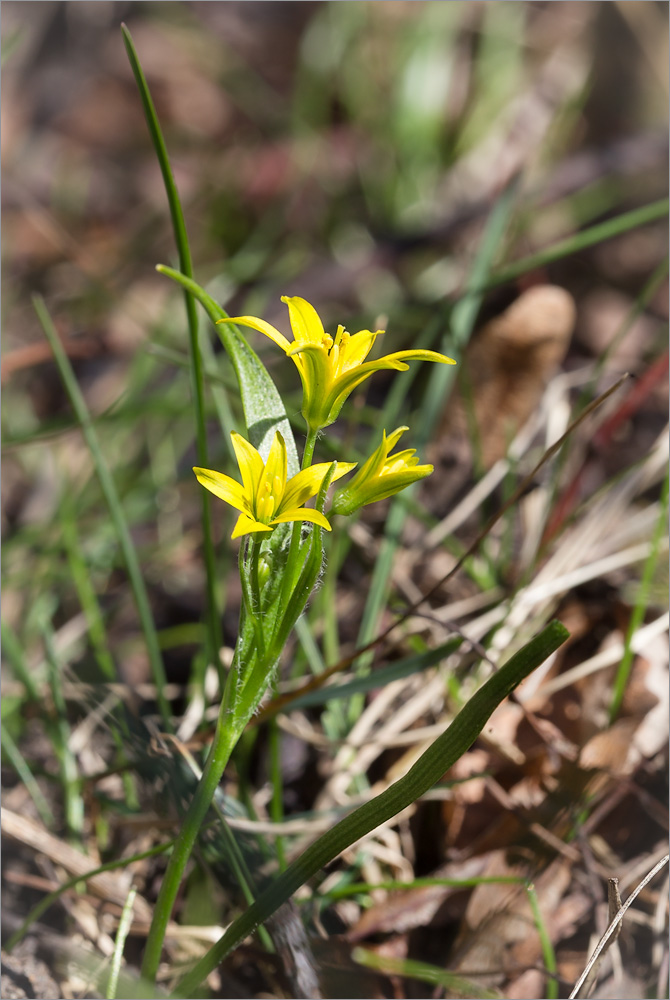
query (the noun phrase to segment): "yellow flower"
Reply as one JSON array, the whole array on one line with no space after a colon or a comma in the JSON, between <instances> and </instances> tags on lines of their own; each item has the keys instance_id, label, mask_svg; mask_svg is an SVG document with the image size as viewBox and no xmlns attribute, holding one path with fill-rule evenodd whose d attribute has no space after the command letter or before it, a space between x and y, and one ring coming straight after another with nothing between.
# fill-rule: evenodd
<instances>
[{"instance_id":1,"label":"yellow flower","mask_svg":"<svg viewBox=\"0 0 670 1000\"><path fill-rule=\"evenodd\" d=\"M231 436L242 479L242 484L222 473L197 467L193 470L200 483L211 492L241 512L231 536L235 538L251 532L268 532L281 522L310 521L330 531L331 527L325 516L317 510L304 507L305 501L318 493L333 463L322 463L308 467L287 481L287 463L285 442L281 434L276 431L266 464L255 448L239 434L233 432ZM338 463L332 481L344 475L356 466L350 463Z\"/></svg>"},{"instance_id":2,"label":"yellow flower","mask_svg":"<svg viewBox=\"0 0 670 1000\"><path fill-rule=\"evenodd\" d=\"M406 360L417 359L452 364L457 363L452 359L434 351L418 349L396 352L378 360L365 362L377 336L385 332L364 330L351 335L340 325L334 338L326 333L319 317L314 308L303 298L282 296L282 301L287 304L294 338L292 343L270 324L259 318L247 316L218 320L248 326L268 336L292 358L297 367L303 386L303 415L311 432L327 426L335 421L345 400L352 391L375 371L383 369L407 370Z\"/></svg>"},{"instance_id":3,"label":"yellow flower","mask_svg":"<svg viewBox=\"0 0 670 1000\"><path fill-rule=\"evenodd\" d=\"M333 500L332 513L349 515L362 506L384 499L400 491L412 483L433 473L433 465L420 465L414 449L407 449L389 457L389 453L408 428L404 426L398 428L387 438L385 430L380 445L348 484L337 492Z\"/></svg>"}]
</instances>

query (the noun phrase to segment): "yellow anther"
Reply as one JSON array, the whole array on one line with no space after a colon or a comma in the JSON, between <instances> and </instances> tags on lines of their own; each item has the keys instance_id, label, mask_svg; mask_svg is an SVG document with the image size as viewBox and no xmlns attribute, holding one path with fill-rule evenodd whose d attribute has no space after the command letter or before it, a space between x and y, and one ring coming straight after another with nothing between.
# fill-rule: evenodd
<instances>
[{"instance_id":1,"label":"yellow anther","mask_svg":"<svg viewBox=\"0 0 670 1000\"><path fill-rule=\"evenodd\" d=\"M340 324L338 327L337 332L335 338L335 345L340 345L343 339L349 336L346 332L344 326Z\"/></svg>"}]
</instances>

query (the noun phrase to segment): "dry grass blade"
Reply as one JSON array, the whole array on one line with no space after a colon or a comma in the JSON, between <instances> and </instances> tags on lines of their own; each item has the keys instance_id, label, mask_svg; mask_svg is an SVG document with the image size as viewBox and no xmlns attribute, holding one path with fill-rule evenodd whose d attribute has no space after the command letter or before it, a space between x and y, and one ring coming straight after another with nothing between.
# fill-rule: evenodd
<instances>
[{"instance_id":1,"label":"dry grass blade","mask_svg":"<svg viewBox=\"0 0 670 1000\"><path fill-rule=\"evenodd\" d=\"M520 484L510 497L492 517L459 559L453 568L423 596L421 603L427 600L443 586L462 566L468 557L472 555L497 522L515 505L533 482L537 474L544 466L561 448L580 424L622 386L630 376L626 372L607 390L590 403L571 423L563 435L547 449L540 460ZM417 610L416 604L386 631L377 641L381 641L386 635L410 614Z\"/></svg>"},{"instance_id":2,"label":"dry grass blade","mask_svg":"<svg viewBox=\"0 0 670 1000\"><path fill-rule=\"evenodd\" d=\"M617 912L595 949L586 967L569 996L569 1000L586 996L589 988L595 977L599 963L604 955L615 939L626 911L645 886L663 869L670 859L670 855L666 854L650 871L640 883Z\"/></svg>"},{"instance_id":3,"label":"dry grass blade","mask_svg":"<svg viewBox=\"0 0 670 1000\"><path fill-rule=\"evenodd\" d=\"M51 834L39 824L4 807L0 818L2 833L46 855L55 863L60 865L73 875L83 875L96 866L94 861L59 838ZM121 906L125 904L129 889L130 877L121 871L116 873L104 872L91 876L88 880L89 888L103 900L111 901ZM134 899L134 911L137 919L145 922L151 919L152 909L144 898L138 895Z\"/></svg>"}]
</instances>

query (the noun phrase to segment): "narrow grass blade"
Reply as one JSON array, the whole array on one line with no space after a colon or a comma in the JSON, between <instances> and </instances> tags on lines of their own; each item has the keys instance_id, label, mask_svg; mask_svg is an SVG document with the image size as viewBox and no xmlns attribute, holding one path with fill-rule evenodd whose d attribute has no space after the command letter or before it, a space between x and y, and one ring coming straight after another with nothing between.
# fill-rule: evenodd
<instances>
[{"instance_id":1,"label":"narrow grass blade","mask_svg":"<svg viewBox=\"0 0 670 1000\"><path fill-rule=\"evenodd\" d=\"M59 521L62 533L63 542L73 582L88 625L88 633L94 654L104 678L110 681L117 680L117 672L108 647L107 637L100 605L91 581L91 577L82 553L76 525L76 513L72 495L66 486L61 499Z\"/></svg>"},{"instance_id":2,"label":"narrow grass blade","mask_svg":"<svg viewBox=\"0 0 670 1000\"><path fill-rule=\"evenodd\" d=\"M508 188L497 202L487 226L471 274L465 296L455 305L450 318L450 335L439 347L459 359L471 336L483 294L474 290L483 287L502 239L513 208L517 190L516 182ZM386 522L385 537L376 562L358 638L358 646L366 645L375 634L389 592L393 560L400 540L406 516L408 498L414 490L411 486L392 502ZM434 365L431 373L422 409L421 424L415 436L419 450L429 442L452 385L456 369L446 365ZM357 700L352 703L349 719L354 721L361 708L361 702ZM358 670L364 672L368 658L363 660Z\"/></svg>"},{"instance_id":3,"label":"narrow grass blade","mask_svg":"<svg viewBox=\"0 0 670 1000\"><path fill-rule=\"evenodd\" d=\"M447 729L422 755L403 778L347 816L314 843L280 875L276 881L260 895L256 902L231 925L221 939L196 965L180 984L178 994L190 995L202 981L259 923L264 921L303 884L353 843L396 815L430 789L476 740L493 711L514 688L566 640L569 633L559 621L553 621L491 677L464 706Z\"/></svg>"},{"instance_id":4,"label":"narrow grass blade","mask_svg":"<svg viewBox=\"0 0 670 1000\"><path fill-rule=\"evenodd\" d=\"M487 287L495 287L513 280L531 270L544 267L549 264L587 248L646 224L663 219L667 216L670 203L669 199L663 199L623 214L596 225L554 244L550 247L521 259L495 273L488 283Z\"/></svg>"},{"instance_id":5,"label":"narrow grass blade","mask_svg":"<svg viewBox=\"0 0 670 1000\"><path fill-rule=\"evenodd\" d=\"M7 657L17 677L25 687L27 696L32 702L38 705L41 701L41 696L38 688L25 662L22 645L12 627L3 620L0 624L3 655Z\"/></svg>"},{"instance_id":6,"label":"narrow grass blade","mask_svg":"<svg viewBox=\"0 0 670 1000\"><path fill-rule=\"evenodd\" d=\"M355 694L365 694L371 690L381 688L394 681L408 677L415 673L428 669L456 651L464 640L459 636L449 640L432 650L399 660L387 666L376 669L368 675L356 678L350 682L325 687L308 692L287 703L282 701L278 709L292 711L299 708L311 707L332 701L349 697ZM276 713L266 711L261 718L267 718Z\"/></svg>"},{"instance_id":7,"label":"narrow grass blade","mask_svg":"<svg viewBox=\"0 0 670 1000\"><path fill-rule=\"evenodd\" d=\"M95 657L104 679L114 682L117 678L117 671L109 649L103 615L82 550L77 528L77 514L71 493L66 488L61 498L59 513L59 520L65 550L71 574L88 626L88 634ZM122 777L127 804L138 803L133 776L126 771ZM128 736L125 720L122 724L122 732L113 727L111 735L119 752L124 758L127 745L124 741L124 736Z\"/></svg>"},{"instance_id":8,"label":"narrow grass blade","mask_svg":"<svg viewBox=\"0 0 670 1000\"><path fill-rule=\"evenodd\" d=\"M30 769L28 765L15 743L6 724L0 728L0 739L2 750L6 756L31 797L40 816L46 827L50 827L54 822L54 818L48 803Z\"/></svg>"},{"instance_id":9,"label":"narrow grass blade","mask_svg":"<svg viewBox=\"0 0 670 1000\"><path fill-rule=\"evenodd\" d=\"M49 672L49 679L55 714L49 729L55 753L59 761L64 796L66 825L70 834L80 838L83 832L84 818L84 805L82 795L82 782L77 761L69 746L70 729L67 717L67 711L61 685L61 669L55 649L51 631L45 629L43 637L45 646L45 656Z\"/></svg>"},{"instance_id":10,"label":"narrow grass blade","mask_svg":"<svg viewBox=\"0 0 670 1000\"><path fill-rule=\"evenodd\" d=\"M499 1000L503 995L497 991L490 991L468 978L431 964L411 959L396 958L379 954L357 946L352 953L353 960L361 965L388 975L399 976L413 979L440 987L453 995L474 1000Z\"/></svg>"},{"instance_id":11,"label":"narrow grass blade","mask_svg":"<svg viewBox=\"0 0 670 1000\"><path fill-rule=\"evenodd\" d=\"M132 923L132 914L137 888L133 885L128 893L119 922L105 994L107 1000L116 1000L119 976L125 943Z\"/></svg>"},{"instance_id":12,"label":"narrow grass blade","mask_svg":"<svg viewBox=\"0 0 670 1000\"><path fill-rule=\"evenodd\" d=\"M189 277L193 276L190 248L181 204L171 168L167 150L150 92L128 29L122 24L122 36L142 101L148 127L162 174L170 211L180 264L180 270ZM219 608L217 576L211 525L211 512L210 497L206 489L200 492L207 589L207 616L210 645L210 657L216 664L223 684L224 673L219 653L222 645L222 635ZM196 445L199 467L209 467L207 443L203 362L199 344L197 311L194 297L188 289L184 289L185 302L189 332L193 400L195 407Z\"/></svg>"},{"instance_id":13,"label":"narrow grass blade","mask_svg":"<svg viewBox=\"0 0 670 1000\"><path fill-rule=\"evenodd\" d=\"M164 667L146 589L126 518L113 479L102 452L92 418L77 382L69 360L63 348L53 323L42 298L35 296L33 304L54 356L62 380L89 449L100 485L114 526L128 574L143 631L153 679L157 689L157 702L165 726L171 731L170 712L169 705L163 693L166 682Z\"/></svg>"},{"instance_id":14,"label":"narrow grass blade","mask_svg":"<svg viewBox=\"0 0 670 1000\"><path fill-rule=\"evenodd\" d=\"M557 970L557 963L556 956L550 935L540 909L536 891L532 885L527 885L526 891L540 939L543 957L548 976L545 986L545 993L547 1000L556 1000L559 995L559 986L556 978Z\"/></svg>"},{"instance_id":15,"label":"narrow grass blade","mask_svg":"<svg viewBox=\"0 0 670 1000\"><path fill-rule=\"evenodd\" d=\"M487 224L463 294L451 311L449 318L449 329L440 348L460 359L472 335L483 297L485 285L500 247L515 204L518 188L518 181L514 181L503 193L494 206ZM418 434L419 448L429 442L444 408L444 403L459 372L458 367L439 365L432 368L425 403L422 407L422 419Z\"/></svg>"},{"instance_id":16,"label":"narrow grass blade","mask_svg":"<svg viewBox=\"0 0 670 1000\"><path fill-rule=\"evenodd\" d=\"M634 653L632 642L633 638L643 622L649 597L650 589L660 553L661 542L667 530L669 478L666 472L660 503L660 513L651 542L651 549L643 567L642 577L633 609L630 618L624 642L624 652L615 678L614 689L609 711L610 724L615 720L620 710L633 663Z\"/></svg>"},{"instance_id":17,"label":"narrow grass blade","mask_svg":"<svg viewBox=\"0 0 670 1000\"><path fill-rule=\"evenodd\" d=\"M479 876L461 879L453 878L435 878L431 877L415 878L408 882L397 880L384 880L373 883L351 883L333 888L324 894L323 898L334 901L343 898L359 895L368 894L378 889L396 892L401 892L438 886L460 889L472 888L482 885L494 885L505 884L525 886L526 880L517 876Z\"/></svg>"},{"instance_id":18,"label":"narrow grass blade","mask_svg":"<svg viewBox=\"0 0 670 1000\"><path fill-rule=\"evenodd\" d=\"M295 632L312 674L316 675L322 672L326 667L325 663L312 628L307 618L303 616L296 621Z\"/></svg>"},{"instance_id":19,"label":"narrow grass blade","mask_svg":"<svg viewBox=\"0 0 670 1000\"><path fill-rule=\"evenodd\" d=\"M157 855L169 850L173 845L174 841L170 840L138 854L126 857L101 865L82 874L76 875L64 882L55 890L43 897L34 907L20 926L3 945L4 951L11 952L28 931L33 923L38 920L63 893L95 876L105 872L127 867L132 864Z\"/></svg>"}]
</instances>

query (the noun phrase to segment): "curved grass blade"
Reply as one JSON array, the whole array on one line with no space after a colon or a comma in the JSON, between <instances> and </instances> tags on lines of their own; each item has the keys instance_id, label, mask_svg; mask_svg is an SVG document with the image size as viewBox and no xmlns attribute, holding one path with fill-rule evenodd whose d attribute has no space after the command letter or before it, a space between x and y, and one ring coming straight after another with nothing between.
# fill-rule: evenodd
<instances>
[{"instance_id":1,"label":"curved grass blade","mask_svg":"<svg viewBox=\"0 0 670 1000\"><path fill-rule=\"evenodd\" d=\"M166 147L151 95L127 26L121 25L123 39L142 102L148 127L162 174L170 211L179 258L181 272L192 278L192 263L189 243L181 204L174 180ZM210 497L206 490L200 490L203 536L203 548L205 561L207 588L207 618L211 661L216 663L223 683L223 667L219 655L222 644L216 565L211 527L211 512ZM199 467L209 467L208 457L203 370L203 361L199 345L197 309L192 294L185 290L185 303L189 333L193 401L195 405L196 447Z\"/></svg>"},{"instance_id":2,"label":"curved grass blade","mask_svg":"<svg viewBox=\"0 0 670 1000\"><path fill-rule=\"evenodd\" d=\"M566 640L570 634L559 621L551 621L544 630L517 653L478 690L461 710L446 730L422 755L404 776L383 792L348 815L314 843L282 873L272 885L262 893L253 905L233 922L221 939L205 955L179 985L177 995L190 995L210 972L261 922L265 921L303 884L353 843L396 815L429 790L475 741L495 709L514 688Z\"/></svg>"}]
</instances>

